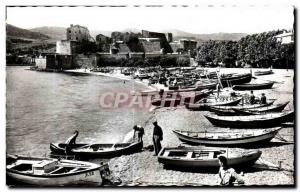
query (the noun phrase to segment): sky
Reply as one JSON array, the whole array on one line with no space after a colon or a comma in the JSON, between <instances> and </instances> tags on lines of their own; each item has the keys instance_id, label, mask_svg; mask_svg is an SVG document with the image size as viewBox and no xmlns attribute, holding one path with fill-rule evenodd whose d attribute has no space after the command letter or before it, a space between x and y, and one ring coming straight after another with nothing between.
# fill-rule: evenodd
<instances>
[{"instance_id":1,"label":"sky","mask_svg":"<svg viewBox=\"0 0 300 192\"><path fill-rule=\"evenodd\" d=\"M293 6L287 6L217 6L211 7L207 6L173 7L171 5L162 7L136 7L132 6L124 7L36 7L7 7L6 22L15 26L27 29L44 26L54 26L67 27L71 24L77 24L88 27L89 30L114 31L119 31L132 28L137 29L143 29L155 31L164 31L170 29L176 29L192 33L202 34L223 32L234 33L246 33L250 34L279 29L292 29L294 20L293 15Z\"/></svg>"}]
</instances>

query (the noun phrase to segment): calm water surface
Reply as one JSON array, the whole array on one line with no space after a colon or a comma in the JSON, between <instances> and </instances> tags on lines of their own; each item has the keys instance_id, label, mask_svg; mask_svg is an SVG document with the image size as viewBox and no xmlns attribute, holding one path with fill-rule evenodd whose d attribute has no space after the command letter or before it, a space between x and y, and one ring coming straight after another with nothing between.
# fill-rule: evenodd
<instances>
[{"instance_id":1,"label":"calm water surface","mask_svg":"<svg viewBox=\"0 0 300 192\"><path fill-rule=\"evenodd\" d=\"M115 92L119 90L137 90L146 88L142 85L131 82L124 83L123 80L100 76L72 76L67 74L39 72L24 70L29 67L6 67L7 78L6 82L7 88L7 117L6 140L8 153L30 155L42 155L50 152L49 145L50 142L64 142L76 129L80 133L76 140L79 142L87 142L110 143L119 142L123 140L127 133L131 131L134 124L142 124L145 120L147 116L146 112L137 112L132 109L117 109L111 110L103 109L100 105L99 96L103 93L109 91Z\"/></svg>"}]
</instances>

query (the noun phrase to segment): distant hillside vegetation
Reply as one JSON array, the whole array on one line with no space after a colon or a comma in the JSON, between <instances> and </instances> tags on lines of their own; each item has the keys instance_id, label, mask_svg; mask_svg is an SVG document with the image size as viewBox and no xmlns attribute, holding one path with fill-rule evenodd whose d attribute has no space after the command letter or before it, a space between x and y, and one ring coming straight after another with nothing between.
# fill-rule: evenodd
<instances>
[{"instance_id":1,"label":"distant hillside vegetation","mask_svg":"<svg viewBox=\"0 0 300 192\"><path fill-rule=\"evenodd\" d=\"M66 28L64 27L57 27L49 26L45 26L43 27L39 27L30 29L30 31L35 32L41 33L46 35L50 37L51 39L56 40L61 40L66 39Z\"/></svg>"},{"instance_id":2,"label":"distant hillside vegetation","mask_svg":"<svg viewBox=\"0 0 300 192\"><path fill-rule=\"evenodd\" d=\"M248 34L244 33L220 33L202 34L195 34L179 30L175 29L173 29L164 32L172 32L174 40L183 39L185 38L192 39L199 41L218 40L226 40L237 41L246 36Z\"/></svg>"},{"instance_id":3,"label":"distant hillside vegetation","mask_svg":"<svg viewBox=\"0 0 300 192\"><path fill-rule=\"evenodd\" d=\"M50 37L44 34L37 32L33 32L29 30L20 28L17 27L9 24L6 24L6 34L8 38L12 37L17 38L15 37L29 39L34 39L45 40L50 39Z\"/></svg>"}]
</instances>

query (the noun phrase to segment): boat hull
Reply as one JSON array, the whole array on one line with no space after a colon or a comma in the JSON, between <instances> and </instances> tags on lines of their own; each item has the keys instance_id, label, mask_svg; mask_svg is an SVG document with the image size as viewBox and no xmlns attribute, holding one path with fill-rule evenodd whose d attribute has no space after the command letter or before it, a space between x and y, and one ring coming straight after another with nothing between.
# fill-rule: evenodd
<instances>
[{"instance_id":1,"label":"boat hull","mask_svg":"<svg viewBox=\"0 0 300 192\"><path fill-rule=\"evenodd\" d=\"M276 130L265 133L260 135L241 138L227 139L220 139L200 138L196 138L181 134L179 132L173 131L176 135L181 141L193 144L215 146L221 146L219 145L226 146L246 146L255 144L256 145L266 143L273 139L276 135L280 129L276 129Z\"/></svg>"},{"instance_id":2,"label":"boat hull","mask_svg":"<svg viewBox=\"0 0 300 192\"><path fill-rule=\"evenodd\" d=\"M87 172L74 175L65 176L57 177L53 177L35 176L17 173L11 172L10 170L6 170L7 174L7 176L17 181L28 184L33 185L49 187L62 186L84 185L93 186L100 186L102 183L102 178L99 169L94 169L96 170L91 170Z\"/></svg>"},{"instance_id":3,"label":"boat hull","mask_svg":"<svg viewBox=\"0 0 300 192\"><path fill-rule=\"evenodd\" d=\"M187 104L185 105L187 109L196 111L199 110L208 110L210 106L234 106L238 104L241 100L243 98L237 98L239 99L235 99L230 101L224 102L208 103L203 103Z\"/></svg>"},{"instance_id":4,"label":"boat hull","mask_svg":"<svg viewBox=\"0 0 300 192\"><path fill-rule=\"evenodd\" d=\"M254 72L255 77L256 76L259 76L272 74L275 73L271 70L267 71L258 71Z\"/></svg>"},{"instance_id":5,"label":"boat hull","mask_svg":"<svg viewBox=\"0 0 300 192\"><path fill-rule=\"evenodd\" d=\"M251 73L247 74L241 75L231 77L227 77L223 78L221 77L220 79L223 87L234 85L238 85L248 83L251 81L252 77Z\"/></svg>"},{"instance_id":6,"label":"boat hull","mask_svg":"<svg viewBox=\"0 0 300 192\"><path fill-rule=\"evenodd\" d=\"M229 117L231 116L227 116L226 119L219 116L215 117L215 116L204 115L212 124L218 126L222 127L239 128L243 129L244 128L268 128L278 126L282 125L280 124L294 119L294 112L288 112L288 113L272 118L265 118L255 119L256 116L260 116L262 115L244 116L239 116L239 119L236 118L236 116L233 116L231 120ZM249 117L255 117L253 118L248 119L250 118Z\"/></svg>"},{"instance_id":7,"label":"boat hull","mask_svg":"<svg viewBox=\"0 0 300 192\"><path fill-rule=\"evenodd\" d=\"M220 167L218 158L216 157L212 159L199 159L191 158L193 159L185 158L181 158L181 159L169 157L164 157L164 150L161 150L160 154L158 156L158 161L166 166L180 168L186 168L203 169L207 170L208 169L213 169L218 168ZM244 165L248 167L248 166L252 166L260 157L262 153L261 151L250 151L243 153L243 155L233 156L228 156L227 159L228 166L235 167L243 166Z\"/></svg>"},{"instance_id":8,"label":"boat hull","mask_svg":"<svg viewBox=\"0 0 300 192\"><path fill-rule=\"evenodd\" d=\"M256 90L267 89L271 89L274 83L273 82L271 83L255 84L249 84L235 85L232 87L234 91L235 90Z\"/></svg>"},{"instance_id":9,"label":"boat hull","mask_svg":"<svg viewBox=\"0 0 300 192\"><path fill-rule=\"evenodd\" d=\"M79 144L75 145L70 154L75 156L77 158L109 158L130 154L141 151L143 147L143 142L136 142L138 143L133 143L125 147L117 149L107 150L98 151L100 150L94 151L95 150L85 151L80 150L81 147L89 145L87 144ZM65 145L67 144L59 143L51 143L50 146L50 150L55 154L65 154ZM98 149L101 147L104 148L109 145L110 146L113 144L99 144ZM97 144L93 144L96 145L97 145Z\"/></svg>"}]
</instances>

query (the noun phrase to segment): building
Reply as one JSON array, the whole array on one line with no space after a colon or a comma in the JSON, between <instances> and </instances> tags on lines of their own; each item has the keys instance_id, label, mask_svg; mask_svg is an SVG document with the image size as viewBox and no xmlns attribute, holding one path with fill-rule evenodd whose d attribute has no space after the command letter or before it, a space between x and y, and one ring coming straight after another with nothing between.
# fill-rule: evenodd
<instances>
[{"instance_id":1,"label":"building","mask_svg":"<svg viewBox=\"0 0 300 192\"><path fill-rule=\"evenodd\" d=\"M71 23L70 27L67 28L66 34L67 40L80 42L85 41L89 41L91 37L89 33L89 30L85 27L78 25L72 25Z\"/></svg>"},{"instance_id":2,"label":"building","mask_svg":"<svg viewBox=\"0 0 300 192\"><path fill-rule=\"evenodd\" d=\"M58 70L71 69L75 68L73 66L73 56L71 55L66 55L52 54L48 54L44 56L39 56L39 57L35 59L36 65L38 69L49 69Z\"/></svg>"},{"instance_id":3,"label":"building","mask_svg":"<svg viewBox=\"0 0 300 192\"><path fill-rule=\"evenodd\" d=\"M156 38L160 39L160 45L162 50L166 53L172 53L172 49L169 43L171 40L172 42L172 35L173 34L169 33L167 35L167 38L165 33L163 33L153 32L145 30L142 30L142 38Z\"/></svg>"},{"instance_id":4,"label":"building","mask_svg":"<svg viewBox=\"0 0 300 192\"><path fill-rule=\"evenodd\" d=\"M76 41L68 40L61 40L56 42L56 52L57 54L66 55L71 55L76 53L76 51L78 43Z\"/></svg>"},{"instance_id":5,"label":"building","mask_svg":"<svg viewBox=\"0 0 300 192\"><path fill-rule=\"evenodd\" d=\"M294 35L293 31L289 32L286 32L285 30L285 32L274 37L278 40L276 41L279 42L282 44L287 44L294 43Z\"/></svg>"},{"instance_id":6,"label":"building","mask_svg":"<svg viewBox=\"0 0 300 192\"><path fill-rule=\"evenodd\" d=\"M197 41L185 39L180 39L179 41L175 41L170 43L170 45L172 49L172 51L176 53L176 52L179 53L190 53L194 51L197 47Z\"/></svg>"},{"instance_id":7,"label":"building","mask_svg":"<svg viewBox=\"0 0 300 192\"><path fill-rule=\"evenodd\" d=\"M110 52L110 45L112 42L112 38L106 36L101 34L98 34L96 37L96 41L97 51L100 52Z\"/></svg>"}]
</instances>

